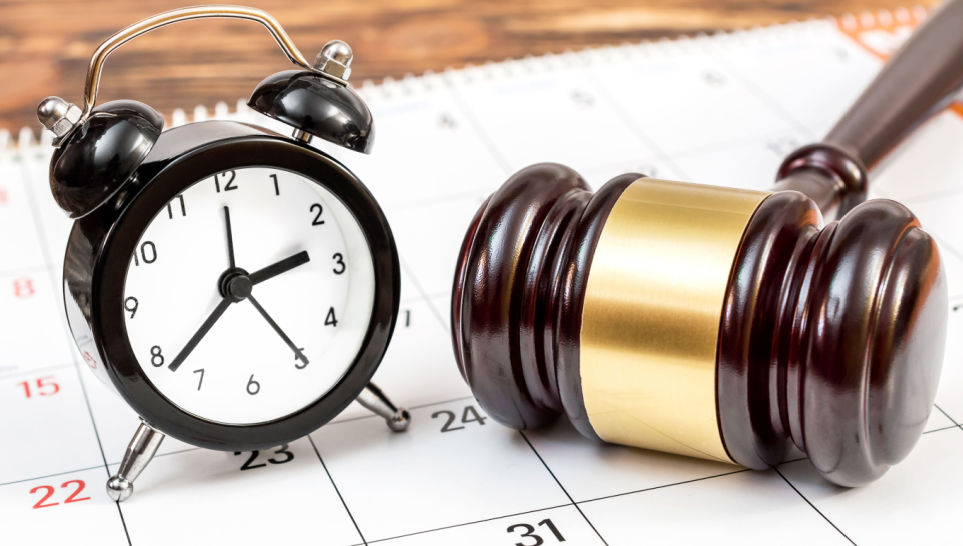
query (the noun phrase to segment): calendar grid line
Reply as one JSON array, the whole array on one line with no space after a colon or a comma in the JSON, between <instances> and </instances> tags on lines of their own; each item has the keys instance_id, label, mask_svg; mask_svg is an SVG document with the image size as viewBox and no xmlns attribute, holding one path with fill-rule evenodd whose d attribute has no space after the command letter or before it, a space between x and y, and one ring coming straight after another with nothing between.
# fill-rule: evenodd
<instances>
[{"instance_id":1,"label":"calendar grid line","mask_svg":"<svg viewBox=\"0 0 963 546\"><path fill-rule=\"evenodd\" d=\"M714 478L718 478L750 471L750 469L740 467L735 470L730 471L697 478L634 490L606 495L577 501L577 504L585 504L621 497L682 485L709 480ZM783 464L790 461L784 461Z\"/></svg>"},{"instance_id":2,"label":"calendar grid line","mask_svg":"<svg viewBox=\"0 0 963 546\"><path fill-rule=\"evenodd\" d=\"M608 546L608 543L593 523L587 516L578 504L567 490L562 484L552 469L548 465L531 442L522 429L517 432L525 441L541 463L562 491L582 517L595 533L605 546Z\"/></svg>"},{"instance_id":3,"label":"calendar grid line","mask_svg":"<svg viewBox=\"0 0 963 546\"><path fill-rule=\"evenodd\" d=\"M69 363L47 366L38 368L22 369L13 369L9 371L4 371L0 368L0 377L6 379L10 379L25 375L35 375L39 373L49 372L62 370L77 364L72 361Z\"/></svg>"},{"instance_id":4,"label":"calendar grid line","mask_svg":"<svg viewBox=\"0 0 963 546\"><path fill-rule=\"evenodd\" d=\"M96 442L102 458L104 471L109 479L110 473L100 433L93 412L81 372L82 368L74 355L74 367L82 396L91 424ZM33 212L34 228L41 241L48 241L46 230L41 221L42 216L33 189L30 185L27 167L23 165L21 170L24 180L26 199ZM46 273L54 294L60 292L49 249L46 244L41 244L41 252L46 268ZM115 501L115 505L129 546L132 546L122 509L119 502Z\"/></svg>"},{"instance_id":5,"label":"calendar grid line","mask_svg":"<svg viewBox=\"0 0 963 546\"><path fill-rule=\"evenodd\" d=\"M45 274L49 271L46 265L33 265L31 266L26 266L8 269L0 269L0 275L5 276L13 276L21 274L37 272L39 271Z\"/></svg>"},{"instance_id":6,"label":"calendar grid line","mask_svg":"<svg viewBox=\"0 0 963 546\"><path fill-rule=\"evenodd\" d=\"M78 469L73 469L49 474L40 476L36 476L0 483L0 487L44 479L61 476L69 474L78 473L96 469L102 467L101 463L96 465Z\"/></svg>"},{"instance_id":7,"label":"calendar grid line","mask_svg":"<svg viewBox=\"0 0 963 546\"><path fill-rule=\"evenodd\" d=\"M429 309L444 329L445 321L438 310L432 305L428 296L423 286L416 276L415 272L405 260L401 258L400 262L408 275L408 279L415 287L415 288L421 296L420 300L427 304Z\"/></svg>"},{"instance_id":8,"label":"calendar grid line","mask_svg":"<svg viewBox=\"0 0 963 546\"><path fill-rule=\"evenodd\" d=\"M676 161L659 146L646 132L643 128L637 125L628 112L608 89L604 86L596 75L590 84L616 114L621 124L635 134L646 147L653 152L657 159L687 180L691 179ZM587 70L594 73L594 65L588 65Z\"/></svg>"},{"instance_id":9,"label":"calendar grid line","mask_svg":"<svg viewBox=\"0 0 963 546\"><path fill-rule=\"evenodd\" d=\"M815 511L841 535L854 546L856 546L856 542L845 533L820 510L789 480L785 476L778 468L773 467L773 469L785 482L790 487Z\"/></svg>"},{"instance_id":10,"label":"calendar grid line","mask_svg":"<svg viewBox=\"0 0 963 546\"><path fill-rule=\"evenodd\" d=\"M373 544L440 531L462 527L525 515L574 506L574 503L563 504L530 510L504 515L497 516L439 527L371 540L367 544ZM353 546L360 546L360 544L354 544Z\"/></svg>"},{"instance_id":11,"label":"calendar grid line","mask_svg":"<svg viewBox=\"0 0 963 546\"><path fill-rule=\"evenodd\" d=\"M435 402L430 402L409 406L405 406L405 409L410 410L418 409L438 405L442 405L475 398L471 395L467 395L459 397ZM328 424L342 424L361 420L377 418L383 418L375 414L371 413L366 415L358 415L358 416L341 419L334 419Z\"/></svg>"},{"instance_id":12,"label":"calendar grid line","mask_svg":"<svg viewBox=\"0 0 963 546\"><path fill-rule=\"evenodd\" d=\"M939 411L956 426L960 426L960 423L957 421L951 416L943 409L938 405L940 404L934 404L934 407ZM932 432L934 431L929 431Z\"/></svg>"},{"instance_id":13,"label":"calendar grid line","mask_svg":"<svg viewBox=\"0 0 963 546\"><path fill-rule=\"evenodd\" d=\"M788 123L805 138L815 141L819 138L815 131L797 119L780 105L752 80L727 59L723 55L713 54L712 58L716 60L727 68L743 85L752 96L769 108L776 114L782 117L783 121Z\"/></svg>"},{"instance_id":14,"label":"calendar grid line","mask_svg":"<svg viewBox=\"0 0 963 546\"><path fill-rule=\"evenodd\" d=\"M328 478L346 512L348 515L364 546L368 546L368 543L363 534L354 516L348 507L346 502L324 461L316 444L310 434L306 436L320 462L324 471Z\"/></svg>"},{"instance_id":15,"label":"calendar grid line","mask_svg":"<svg viewBox=\"0 0 963 546\"><path fill-rule=\"evenodd\" d=\"M469 125L484 144L493 158L502 170L504 175L510 176L513 171L511 163L502 153L494 141L483 128L475 113L471 108L467 100L463 97L460 89L457 83L446 77L447 88L451 97L457 108L459 108L467 120Z\"/></svg>"}]
</instances>

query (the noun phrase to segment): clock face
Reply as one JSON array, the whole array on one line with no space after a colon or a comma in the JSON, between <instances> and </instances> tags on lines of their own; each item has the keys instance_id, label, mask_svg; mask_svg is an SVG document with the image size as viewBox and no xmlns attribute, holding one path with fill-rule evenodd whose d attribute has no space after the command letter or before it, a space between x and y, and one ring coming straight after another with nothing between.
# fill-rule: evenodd
<instances>
[{"instance_id":1,"label":"clock face","mask_svg":"<svg viewBox=\"0 0 963 546\"><path fill-rule=\"evenodd\" d=\"M276 168L247 166L196 181L158 211L141 236L130 259L123 294L125 324L131 349L147 378L164 397L184 411L211 422L233 425L248 425L276 420L301 410L327 393L346 373L361 349L369 326L375 294L372 255L361 226L342 202L323 186L299 174Z\"/></svg>"}]
</instances>

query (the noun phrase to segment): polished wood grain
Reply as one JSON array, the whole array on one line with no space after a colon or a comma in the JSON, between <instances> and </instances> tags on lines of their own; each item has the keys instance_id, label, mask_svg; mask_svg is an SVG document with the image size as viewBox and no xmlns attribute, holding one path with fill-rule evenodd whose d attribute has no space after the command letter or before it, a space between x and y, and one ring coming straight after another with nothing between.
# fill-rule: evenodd
<instances>
[{"instance_id":1,"label":"polished wood grain","mask_svg":"<svg viewBox=\"0 0 963 546\"><path fill-rule=\"evenodd\" d=\"M610 0L602 2L563 0L508 1L436 0L387 1L331 0L323 2L270 0L248 1L251 5L267 10L281 22L307 56L311 56L330 38L346 39L355 49L357 62L352 80L378 79L514 57L669 36L747 27L821 16L896 8L914 4L931 5L932 0L802 0L765 3L751 0ZM0 0L0 128L16 129L23 125L36 125L35 106L44 97L52 94L78 101L87 63L94 48L106 37L122 27L158 12L192 3L186 0ZM247 96L259 81L287 64L262 28L246 22L198 21L159 31L129 44L107 62L102 99L135 98L148 103L166 115L177 106L209 105Z\"/></svg>"}]
</instances>

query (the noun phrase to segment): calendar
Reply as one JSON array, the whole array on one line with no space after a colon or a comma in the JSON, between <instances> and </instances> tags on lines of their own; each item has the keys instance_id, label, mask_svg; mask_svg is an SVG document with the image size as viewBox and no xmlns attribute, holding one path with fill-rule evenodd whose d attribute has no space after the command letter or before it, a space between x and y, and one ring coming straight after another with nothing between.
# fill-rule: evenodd
<instances>
[{"instance_id":1,"label":"calendar","mask_svg":"<svg viewBox=\"0 0 963 546\"><path fill-rule=\"evenodd\" d=\"M168 438L137 482L137 494L121 505L108 499L103 483L115 470L139 421L123 401L93 377L74 348L63 317L60 272L69 224L46 190L50 140L30 128L0 136L0 544L70 544L166 546L173 544L482 545L793 544L891 544L960 542L957 515L963 497L963 106L956 104L931 120L873 173L871 196L895 199L909 206L940 245L950 287L949 337L940 390L924 434L908 458L875 483L851 490L825 483L799 453L774 469L754 471L714 462L587 441L563 422L545 430L519 432L497 424L475 403L454 362L449 333L449 296L459 244L470 219L485 197L518 169L536 162L555 161L576 167L596 188L616 174L633 171L660 178L757 189L768 188L785 153L822 137L926 13L904 10L651 43L630 44L507 61L361 86L377 121L377 143L371 157L316 143L357 172L384 206L403 260L400 321L385 359L374 380L412 413L408 432L390 433L381 419L354 405L313 434L267 451L238 453L204 450ZM168 126L208 118L241 120L289 131L240 104L172 112Z\"/></svg>"}]
</instances>

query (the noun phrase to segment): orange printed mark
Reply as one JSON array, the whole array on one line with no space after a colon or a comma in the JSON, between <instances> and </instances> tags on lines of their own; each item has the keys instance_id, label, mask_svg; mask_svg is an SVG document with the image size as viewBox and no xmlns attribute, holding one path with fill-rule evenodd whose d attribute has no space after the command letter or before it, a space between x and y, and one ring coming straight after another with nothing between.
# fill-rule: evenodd
<instances>
[{"instance_id":1,"label":"orange printed mark","mask_svg":"<svg viewBox=\"0 0 963 546\"><path fill-rule=\"evenodd\" d=\"M867 12L857 16L851 15L838 18L836 22L838 29L864 49L874 56L885 61L901 46L928 14L926 8L918 7L911 10L903 9L873 13ZM956 101L948 108L963 118L963 103Z\"/></svg>"}]
</instances>

